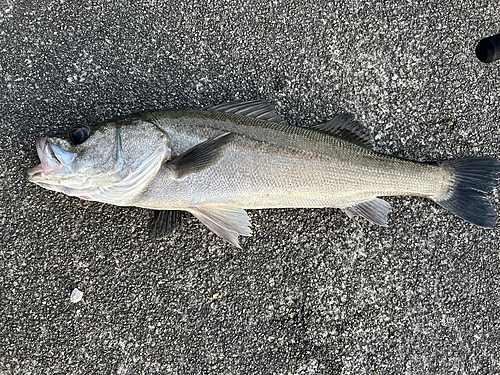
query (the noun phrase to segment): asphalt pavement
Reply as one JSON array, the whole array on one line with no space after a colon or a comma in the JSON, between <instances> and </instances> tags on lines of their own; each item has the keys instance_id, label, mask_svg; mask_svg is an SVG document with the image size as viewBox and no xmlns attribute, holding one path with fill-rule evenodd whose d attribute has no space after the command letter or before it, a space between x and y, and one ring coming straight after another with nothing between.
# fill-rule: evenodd
<instances>
[{"instance_id":1,"label":"asphalt pavement","mask_svg":"<svg viewBox=\"0 0 500 375\"><path fill-rule=\"evenodd\" d=\"M140 208L122 208L73 198L41 188L24 180L24 170L38 163L34 142L40 135L58 133L78 124L89 124L118 115L163 108L198 108L236 100L270 99L277 103L278 112L294 125L310 126L342 112L351 112L374 133L377 151L422 161L475 156L500 156L500 61L486 65L477 59L473 50L480 39L500 32L500 1L266 1L246 1L0 0L0 374L500 374L500 227L490 230L474 227L422 197L390 197L389 228L378 227L360 220L358 225L337 209L250 210L254 236L242 239L242 250L227 244L194 219L169 238L157 242L147 237L152 213ZM499 211L500 201L498 188L489 195ZM75 288L84 294L77 303L69 299Z\"/></svg>"}]
</instances>

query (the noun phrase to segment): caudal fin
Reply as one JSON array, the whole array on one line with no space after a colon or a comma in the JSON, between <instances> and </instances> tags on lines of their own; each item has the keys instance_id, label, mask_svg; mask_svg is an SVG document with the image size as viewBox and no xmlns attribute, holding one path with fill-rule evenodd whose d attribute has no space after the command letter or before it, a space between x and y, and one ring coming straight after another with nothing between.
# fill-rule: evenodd
<instances>
[{"instance_id":1,"label":"caudal fin","mask_svg":"<svg viewBox=\"0 0 500 375\"><path fill-rule=\"evenodd\" d=\"M486 194L498 186L500 175L500 160L493 158L483 157L481 158L471 158L445 161L442 164L453 169L453 185L451 190L446 199L434 200L440 205L461 218L473 224L487 228L494 228L496 217L495 209Z\"/></svg>"}]
</instances>

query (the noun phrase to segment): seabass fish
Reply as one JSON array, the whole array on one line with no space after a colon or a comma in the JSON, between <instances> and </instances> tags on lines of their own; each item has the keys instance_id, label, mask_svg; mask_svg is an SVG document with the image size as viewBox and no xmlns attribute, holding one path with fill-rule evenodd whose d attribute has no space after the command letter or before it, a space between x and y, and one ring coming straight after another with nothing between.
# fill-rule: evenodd
<instances>
[{"instance_id":1,"label":"seabass fish","mask_svg":"<svg viewBox=\"0 0 500 375\"><path fill-rule=\"evenodd\" d=\"M270 102L259 100L245 103L229 103L203 110L170 110L144 113L126 118L113 119L93 126L76 126L62 136L38 138L36 145L41 164L26 171L27 178L42 187L85 199L123 206L135 206L157 210L151 233L158 235L173 228L181 212L188 211L218 235L238 247L238 236L251 236L250 221L245 209L339 207L351 217L361 216L373 223L386 226L390 205L378 197L408 195L428 197L458 216L478 226L489 228L494 226L496 213L486 194L497 186L500 175L499 159L486 157L451 160L434 163L421 163L381 154L372 150L372 141L367 130L350 115L342 114L325 123L308 128L288 125L275 111Z\"/></svg>"}]
</instances>

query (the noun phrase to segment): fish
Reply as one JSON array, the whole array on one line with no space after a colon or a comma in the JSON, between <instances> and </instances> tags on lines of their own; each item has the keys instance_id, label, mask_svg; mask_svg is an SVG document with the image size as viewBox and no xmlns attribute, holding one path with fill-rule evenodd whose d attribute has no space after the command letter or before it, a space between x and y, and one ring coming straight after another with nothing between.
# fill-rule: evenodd
<instances>
[{"instance_id":1,"label":"fish","mask_svg":"<svg viewBox=\"0 0 500 375\"><path fill-rule=\"evenodd\" d=\"M44 188L87 200L122 206L134 206L154 210L151 231L152 238L160 238L171 233L181 224L185 213L190 213L216 234L236 247L241 247L238 236L252 236L251 223L246 210L290 208L339 208L352 218L358 216L380 226L387 226L387 217L390 206L382 197L393 196L419 196L428 198L457 216L479 227L494 228L497 212L486 194L498 186L500 175L500 160L493 157L476 157L430 162L418 162L376 152L369 130L349 113L341 113L326 122L308 127L291 125L276 113L274 104L266 100L254 100L247 102L233 102L202 109L175 109L152 111L112 119L92 125L75 125L62 135L39 137L35 143L40 164L25 171L26 179Z\"/></svg>"}]
</instances>

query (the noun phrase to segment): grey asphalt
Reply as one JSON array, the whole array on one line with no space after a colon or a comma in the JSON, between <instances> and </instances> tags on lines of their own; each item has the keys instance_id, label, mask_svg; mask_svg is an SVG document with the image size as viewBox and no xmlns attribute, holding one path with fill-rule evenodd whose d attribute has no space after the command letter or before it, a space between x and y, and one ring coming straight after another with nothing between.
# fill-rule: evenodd
<instances>
[{"instance_id":1,"label":"grey asphalt","mask_svg":"<svg viewBox=\"0 0 500 375\"><path fill-rule=\"evenodd\" d=\"M479 39L500 32L500 2L492 1L381 2L376 0L331 2L258 1L42 1L0 0L0 374L500 374L500 229L486 230L467 224L426 199L406 197L390 198L389 228L376 227L360 220L360 227L336 209L250 211L255 235L242 241L242 250L229 246L193 219L169 239L154 242L147 237L151 212L136 208L121 208L81 200L41 189L23 179L24 169L38 164L34 141L40 135L61 132L74 125L96 122L116 115L161 108L198 108L235 100L270 99L276 102L278 111L293 124L309 126L341 112L351 112L375 134L377 151L424 161L483 155L500 157L500 63L482 64L473 53ZM81 302L70 303L70 294L76 287L84 293ZM499 189L489 195L500 210Z\"/></svg>"}]
</instances>

